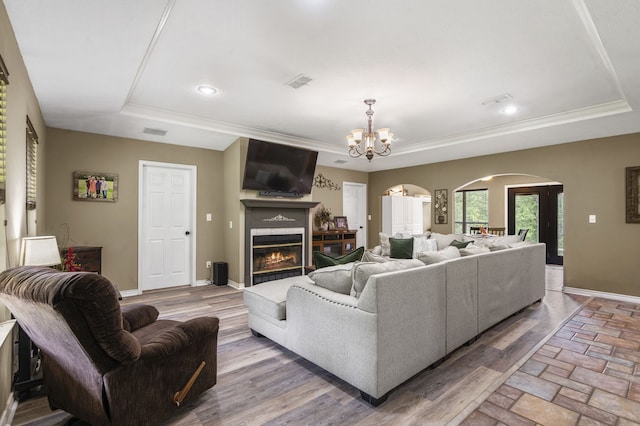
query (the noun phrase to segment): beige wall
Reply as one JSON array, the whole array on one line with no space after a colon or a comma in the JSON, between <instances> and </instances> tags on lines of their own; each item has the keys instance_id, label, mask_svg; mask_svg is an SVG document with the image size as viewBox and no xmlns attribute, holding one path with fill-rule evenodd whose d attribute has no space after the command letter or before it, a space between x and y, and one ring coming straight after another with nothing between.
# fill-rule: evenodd
<instances>
[{"instance_id":1,"label":"beige wall","mask_svg":"<svg viewBox=\"0 0 640 426\"><path fill-rule=\"evenodd\" d=\"M324 166L317 166L315 174L317 177L320 173L329 181L340 186L339 190L332 189L327 187L323 188L315 187L312 188L312 200L321 202L312 211L312 217L316 210L323 206L327 208L335 215L343 215L343 192L342 190L344 182L363 183L368 184L368 173Z\"/></svg>"},{"instance_id":2,"label":"beige wall","mask_svg":"<svg viewBox=\"0 0 640 426\"><path fill-rule=\"evenodd\" d=\"M7 88L7 126L6 137L7 143L6 160L6 203L0 206L0 218L7 221L6 226L0 227L0 232L6 232L6 252L1 249L0 271L16 265L21 238L26 235L26 174L25 170L26 156L26 117L29 117L39 137L39 153L43 152L47 143L44 123L32 85L28 75L3 3L0 1L0 53L9 72L9 84ZM10 333L0 344L0 415L11 407L6 405L12 390L13 362L13 335ZM36 216L38 216L38 232L43 229L45 222L44 218L46 182L44 177L45 171L45 161L38 161L38 187ZM0 322L10 318L9 310L0 303ZM4 328L13 327L8 323L4 323ZM0 238L3 243L5 238Z\"/></svg>"},{"instance_id":3,"label":"beige wall","mask_svg":"<svg viewBox=\"0 0 640 426\"><path fill-rule=\"evenodd\" d=\"M37 99L28 75L3 3L0 2L0 53L9 72L9 84L7 88L7 133L6 196L5 213L7 221L6 231L7 235L8 257L8 266L16 266L21 238L26 235L26 174L25 170L26 156L26 117L29 117L39 137L38 151L39 155L46 149L47 140L44 123ZM42 232L45 222L43 217L45 205L44 196L46 189L44 176L45 163L39 159L38 166L38 190L37 199L38 233Z\"/></svg>"},{"instance_id":4,"label":"beige wall","mask_svg":"<svg viewBox=\"0 0 640 426\"><path fill-rule=\"evenodd\" d=\"M64 130L49 128L46 155L47 170L46 177L48 184L46 200L50 207L46 212L46 232L55 234L60 242L65 239L65 227L69 229L69 245L103 245L102 272L121 290L138 289L138 177L140 160L193 165L197 166L196 280L204 280L211 276L205 265L207 260L217 261L224 258L223 229L224 208L223 191L223 153L217 151ZM119 174L118 202L113 203L77 201L72 200L72 177L74 171L90 171ZM212 222L206 222L206 213L212 213Z\"/></svg>"},{"instance_id":5,"label":"beige wall","mask_svg":"<svg viewBox=\"0 0 640 426\"><path fill-rule=\"evenodd\" d=\"M490 175L519 173L539 176L564 184L565 222L565 252L564 261L566 286L630 295L640 296L640 263L637 258L640 224L625 224L625 167L640 165L640 134L626 135L473 158L371 173L369 177L369 201L373 218L369 232L369 241L377 241L380 227L380 196L387 187L400 183L411 183L424 187L433 193L436 189L447 188L450 198L455 189L478 178ZM433 225L433 231L446 233L452 230L452 217L450 213L448 225ZM588 214L597 214L597 224L588 224Z\"/></svg>"}]
</instances>

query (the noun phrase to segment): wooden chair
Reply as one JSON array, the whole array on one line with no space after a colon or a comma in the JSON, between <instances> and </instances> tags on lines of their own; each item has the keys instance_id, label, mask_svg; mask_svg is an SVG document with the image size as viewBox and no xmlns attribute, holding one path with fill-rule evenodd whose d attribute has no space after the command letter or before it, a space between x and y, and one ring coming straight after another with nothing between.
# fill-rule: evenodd
<instances>
[{"instance_id":1,"label":"wooden chair","mask_svg":"<svg viewBox=\"0 0 640 426\"><path fill-rule=\"evenodd\" d=\"M521 241L524 241L528 232L529 229L527 228L522 228L524 229L519 229L518 234L516 235L520 236Z\"/></svg>"},{"instance_id":2,"label":"wooden chair","mask_svg":"<svg viewBox=\"0 0 640 426\"><path fill-rule=\"evenodd\" d=\"M469 233L472 234L480 234L481 230L481 228L479 226L475 227L476 226L471 226L469 229Z\"/></svg>"},{"instance_id":3,"label":"wooden chair","mask_svg":"<svg viewBox=\"0 0 640 426\"><path fill-rule=\"evenodd\" d=\"M488 227L487 230L488 233L492 235L500 236L504 236L505 234L505 228L503 227Z\"/></svg>"}]
</instances>

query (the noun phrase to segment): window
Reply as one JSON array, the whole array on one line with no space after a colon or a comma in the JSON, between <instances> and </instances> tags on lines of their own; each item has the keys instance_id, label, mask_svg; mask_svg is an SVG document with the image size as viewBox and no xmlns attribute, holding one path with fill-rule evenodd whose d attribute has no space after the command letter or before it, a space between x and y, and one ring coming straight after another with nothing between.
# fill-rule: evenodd
<instances>
[{"instance_id":1,"label":"window","mask_svg":"<svg viewBox=\"0 0 640 426\"><path fill-rule=\"evenodd\" d=\"M481 226L488 227L488 189L481 189L479 190L468 190L456 191L455 196L455 216L454 233L469 233L471 226L477 227Z\"/></svg>"},{"instance_id":2,"label":"window","mask_svg":"<svg viewBox=\"0 0 640 426\"><path fill-rule=\"evenodd\" d=\"M27 236L35 236L37 233L37 212L36 208L37 190L37 155L38 137L28 116L26 122L26 192Z\"/></svg>"},{"instance_id":3,"label":"window","mask_svg":"<svg viewBox=\"0 0 640 426\"><path fill-rule=\"evenodd\" d=\"M27 210L35 210L36 206L37 186L37 153L38 137L29 118L27 116L26 141L27 146L26 155L26 206Z\"/></svg>"},{"instance_id":4,"label":"window","mask_svg":"<svg viewBox=\"0 0 640 426\"><path fill-rule=\"evenodd\" d=\"M4 204L5 200L6 163L6 86L9 84L8 79L9 74L0 55L0 204Z\"/></svg>"}]
</instances>

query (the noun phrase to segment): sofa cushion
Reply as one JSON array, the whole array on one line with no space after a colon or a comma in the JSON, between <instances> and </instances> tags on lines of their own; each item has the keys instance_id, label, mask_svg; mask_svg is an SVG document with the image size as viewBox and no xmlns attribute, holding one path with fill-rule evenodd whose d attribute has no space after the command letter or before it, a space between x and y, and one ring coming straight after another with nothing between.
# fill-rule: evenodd
<instances>
[{"instance_id":1,"label":"sofa cushion","mask_svg":"<svg viewBox=\"0 0 640 426\"><path fill-rule=\"evenodd\" d=\"M413 238L401 239L403 238L389 238L390 244L390 257L397 259L411 259L413 255Z\"/></svg>"},{"instance_id":2,"label":"sofa cushion","mask_svg":"<svg viewBox=\"0 0 640 426\"><path fill-rule=\"evenodd\" d=\"M331 266L319 269L308 274L308 276L316 285L338 293L349 295L352 287L352 270L355 263L350 263Z\"/></svg>"},{"instance_id":3,"label":"sofa cushion","mask_svg":"<svg viewBox=\"0 0 640 426\"><path fill-rule=\"evenodd\" d=\"M317 251L313 253L313 261L316 269L337 265L351 263L356 261L360 261L364 252L364 247L360 247L355 250L342 256L337 257L333 257Z\"/></svg>"},{"instance_id":4,"label":"sofa cushion","mask_svg":"<svg viewBox=\"0 0 640 426\"><path fill-rule=\"evenodd\" d=\"M427 235L422 235L418 236L413 236L413 252L412 257L417 258L418 253L423 252L433 251L437 251L437 242L433 239L429 239Z\"/></svg>"},{"instance_id":5,"label":"sofa cushion","mask_svg":"<svg viewBox=\"0 0 640 426\"><path fill-rule=\"evenodd\" d=\"M413 268L423 266L422 262L416 259L399 259L383 263L366 263L364 262L356 264L353 269L353 286L350 293L352 296L359 297L364 289L368 280L371 275Z\"/></svg>"},{"instance_id":6,"label":"sofa cushion","mask_svg":"<svg viewBox=\"0 0 640 426\"><path fill-rule=\"evenodd\" d=\"M362 262L375 262L380 263L387 262L393 260L389 257L383 256L378 253L376 253L373 251L365 251L362 257Z\"/></svg>"},{"instance_id":7,"label":"sofa cushion","mask_svg":"<svg viewBox=\"0 0 640 426\"><path fill-rule=\"evenodd\" d=\"M454 246L449 246L436 252L423 252L419 253L418 258L421 262L427 265L444 261L444 260L453 259L460 257L460 252L458 248Z\"/></svg>"},{"instance_id":8,"label":"sofa cushion","mask_svg":"<svg viewBox=\"0 0 640 426\"><path fill-rule=\"evenodd\" d=\"M464 248L459 249L459 252L461 256L467 256L485 253L491 252L490 251L489 247L483 246L478 246L471 244Z\"/></svg>"},{"instance_id":9,"label":"sofa cushion","mask_svg":"<svg viewBox=\"0 0 640 426\"><path fill-rule=\"evenodd\" d=\"M437 243L437 249L442 250L451 245L451 243L455 240L461 241L465 241L465 237L464 234L446 234L432 233L430 237L431 239L435 239Z\"/></svg>"},{"instance_id":10,"label":"sofa cushion","mask_svg":"<svg viewBox=\"0 0 640 426\"><path fill-rule=\"evenodd\" d=\"M278 320L282 320L286 319L286 298L289 288L296 283L305 282L311 282L308 276L296 276L267 282L247 287L243 290L244 301L250 312Z\"/></svg>"}]
</instances>

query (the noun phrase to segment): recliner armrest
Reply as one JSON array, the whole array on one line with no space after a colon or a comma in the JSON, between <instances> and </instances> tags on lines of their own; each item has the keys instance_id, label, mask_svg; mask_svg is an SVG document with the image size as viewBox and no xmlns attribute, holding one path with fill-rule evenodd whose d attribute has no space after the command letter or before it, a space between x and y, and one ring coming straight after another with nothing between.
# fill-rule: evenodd
<instances>
[{"instance_id":1,"label":"recliner armrest","mask_svg":"<svg viewBox=\"0 0 640 426\"><path fill-rule=\"evenodd\" d=\"M121 310L123 321L123 328L127 331L132 332L152 323L157 320L159 313L157 309L154 306L141 304L133 304L131 305L121 306Z\"/></svg>"},{"instance_id":2,"label":"recliner armrest","mask_svg":"<svg viewBox=\"0 0 640 426\"><path fill-rule=\"evenodd\" d=\"M215 341L212 339L217 338L219 326L219 319L215 317L199 317L180 323L157 334L146 343L141 346L141 350L140 359L145 359L168 356L191 346L195 344L199 344L203 341Z\"/></svg>"}]
</instances>

